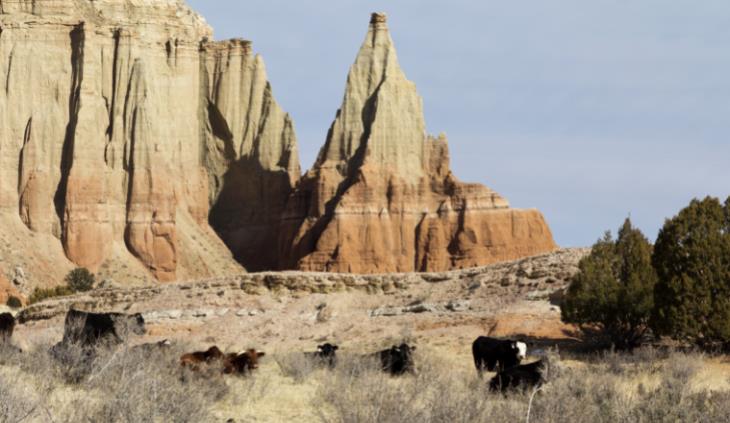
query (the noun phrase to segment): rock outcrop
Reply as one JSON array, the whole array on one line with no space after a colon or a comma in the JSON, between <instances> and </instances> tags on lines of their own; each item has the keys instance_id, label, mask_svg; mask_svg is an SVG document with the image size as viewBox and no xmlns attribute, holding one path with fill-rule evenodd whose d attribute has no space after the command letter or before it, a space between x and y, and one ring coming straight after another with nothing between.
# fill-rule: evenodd
<instances>
[{"instance_id":1,"label":"rock outcrop","mask_svg":"<svg viewBox=\"0 0 730 423\"><path fill-rule=\"evenodd\" d=\"M95 0L14 1L0 0L0 238L24 250L24 262L56 262L35 277L39 284L57 284L72 265L85 266L106 276L145 278L150 274L161 281L207 277L243 271L216 233L220 233L240 262L246 264L255 248L273 235L275 245L280 212L300 174L293 123L274 100L261 57L253 55L249 41L212 42L211 28L181 0ZM275 257L270 256L256 266L269 264Z\"/></svg>"},{"instance_id":2,"label":"rock outcrop","mask_svg":"<svg viewBox=\"0 0 730 423\"><path fill-rule=\"evenodd\" d=\"M313 169L304 176L290 199L282 222L280 254L284 261L282 267L308 270L363 273L443 270L476 266L549 252L556 248L549 228L539 211L510 209L507 200L483 185L461 183L451 172L446 136L432 137L426 135L421 99L414 84L408 80L400 67L384 15L374 14L364 43L349 74L344 99Z\"/></svg>"},{"instance_id":3,"label":"rock outcrop","mask_svg":"<svg viewBox=\"0 0 730 423\"><path fill-rule=\"evenodd\" d=\"M244 40L212 41L212 29L181 0L0 0L0 258L6 268L24 267L30 282L21 289L26 294L35 287L59 284L68 270L81 265L97 273L97 277L130 283L200 279L257 270L293 269L365 273L445 270L479 265L552 251L556 246L540 212L510 209L506 200L486 187L459 182L451 173L446 138L426 136L420 96L400 68L383 14L373 16L368 36L351 70L344 101L314 168L302 178L293 122L276 102L262 58L252 53L251 43Z\"/></svg>"}]
</instances>

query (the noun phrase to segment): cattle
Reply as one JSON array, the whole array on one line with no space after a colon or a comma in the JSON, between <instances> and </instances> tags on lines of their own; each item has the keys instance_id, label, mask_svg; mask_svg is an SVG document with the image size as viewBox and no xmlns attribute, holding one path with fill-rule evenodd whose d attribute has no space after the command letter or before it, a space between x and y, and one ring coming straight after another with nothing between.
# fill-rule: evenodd
<instances>
[{"instance_id":1,"label":"cattle","mask_svg":"<svg viewBox=\"0 0 730 423\"><path fill-rule=\"evenodd\" d=\"M216 346L212 346L208 350L195 352L182 355L180 359L181 366L194 371L200 371L203 365L211 369L218 369L224 374L245 374L258 368L258 359L264 356L265 352L257 352L254 348L240 353L233 353L225 354Z\"/></svg>"},{"instance_id":2,"label":"cattle","mask_svg":"<svg viewBox=\"0 0 730 423\"><path fill-rule=\"evenodd\" d=\"M16 322L16 321L13 315L9 313L2 313L0 316L0 344L8 344L13 334Z\"/></svg>"},{"instance_id":3,"label":"cattle","mask_svg":"<svg viewBox=\"0 0 730 423\"><path fill-rule=\"evenodd\" d=\"M478 374L481 375L485 370L492 371L502 371L515 366L519 365L526 355L527 347L525 343L512 340L502 340L483 336L476 339L472 346L472 350L474 361Z\"/></svg>"},{"instance_id":4,"label":"cattle","mask_svg":"<svg viewBox=\"0 0 730 423\"><path fill-rule=\"evenodd\" d=\"M224 356L223 352L216 346L211 346L208 350L195 352L184 354L180 357L180 365L195 371L199 370L201 365L208 365L216 361L222 360Z\"/></svg>"},{"instance_id":5,"label":"cattle","mask_svg":"<svg viewBox=\"0 0 730 423\"><path fill-rule=\"evenodd\" d=\"M266 355L264 352L259 352L254 349L250 349L238 354L228 354L223 360L223 374L237 374L242 375L253 371L258 368L258 359Z\"/></svg>"},{"instance_id":6,"label":"cattle","mask_svg":"<svg viewBox=\"0 0 730 423\"><path fill-rule=\"evenodd\" d=\"M405 372L415 373L415 368L412 355L412 352L416 350L416 347L404 343L399 346L394 346L376 353L376 356L380 363L382 370L393 375L401 375L407 373Z\"/></svg>"},{"instance_id":7,"label":"cattle","mask_svg":"<svg viewBox=\"0 0 730 423\"><path fill-rule=\"evenodd\" d=\"M72 309L66 314L63 344L75 344L84 347L95 347L103 343L110 346L122 344L130 333L141 335L145 334L144 320L141 314L128 315L119 313L90 313Z\"/></svg>"},{"instance_id":8,"label":"cattle","mask_svg":"<svg viewBox=\"0 0 730 423\"><path fill-rule=\"evenodd\" d=\"M325 365L330 368L334 368L336 364L336 352L339 347L330 343L326 343L318 346L316 352L306 352L304 356L318 364Z\"/></svg>"},{"instance_id":9,"label":"cattle","mask_svg":"<svg viewBox=\"0 0 730 423\"><path fill-rule=\"evenodd\" d=\"M509 390L520 389L526 389L540 386L544 381L544 373L547 368L547 363L544 359L528 364L515 366L499 372L490 380L490 390L494 392L500 391L504 393Z\"/></svg>"}]
</instances>

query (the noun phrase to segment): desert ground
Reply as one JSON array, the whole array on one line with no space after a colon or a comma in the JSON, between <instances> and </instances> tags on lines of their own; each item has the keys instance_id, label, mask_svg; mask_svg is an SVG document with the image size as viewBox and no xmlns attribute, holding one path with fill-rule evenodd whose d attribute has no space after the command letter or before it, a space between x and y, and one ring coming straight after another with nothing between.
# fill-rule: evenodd
<instances>
[{"instance_id":1,"label":"desert ground","mask_svg":"<svg viewBox=\"0 0 730 423\"><path fill-rule=\"evenodd\" d=\"M589 351L575 327L560 322L559 296L587 249L568 249L555 253L492 266L441 273L365 276L300 273L250 274L212 280L153 286L113 287L35 304L22 311L12 342L25 352L4 354L0 362L0 379L5 386L4 421L207 421L218 422L513 421L530 413L534 421L691 421L701 415L704 421L721 421L730 415L730 407L724 405L730 397L730 364L726 358L648 347L632 354ZM65 312L70 308L144 314L147 335L130 337L126 346L98 361L90 375L82 382L69 383L63 376L65 370L48 363L47 349L62 338ZM530 392L504 396L487 392L488 376L478 379L471 357L471 342L479 335L521 339L529 343L528 361L550 356L550 382L533 397ZM182 373L177 360L181 352L205 349L214 344L232 353L252 347L267 353L255 374L244 377L199 376ZM359 356L403 342L416 345L416 376L390 377L363 363ZM338 343L340 362L335 370L317 368L303 358L302 351L313 351L322 342ZM126 354L136 345L165 339L174 342L171 350L142 357ZM642 404L664 410L648 414ZM8 398L23 398L25 402L7 404Z\"/></svg>"}]
</instances>

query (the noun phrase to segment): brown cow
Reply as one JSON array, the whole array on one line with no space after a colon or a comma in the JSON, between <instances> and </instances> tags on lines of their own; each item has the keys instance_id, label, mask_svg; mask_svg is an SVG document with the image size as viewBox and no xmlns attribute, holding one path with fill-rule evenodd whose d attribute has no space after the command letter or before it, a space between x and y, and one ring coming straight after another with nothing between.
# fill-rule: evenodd
<instances>
[{"instance_id":1,"label":"brown cow","mask_svg":"<svg viewBox=\"0 0 730 423\"><path fill-rule=\"evenodd\" d=\"M223 359L224 355L220 349L216 346L211 346L208 350L189 353L182 355L180 359L181 366L186 367L192 370L196 371L200 369L200 365L208 365L212 363Z\"/></svg>"},{"instance_id":2,"label":"brown cow","mask_svg":"<svg viewBox=\"0 0 730 423\"><path fill-rule=\"evenodd\" d=\"M265 352L258 352L254 349L250 349L240 354L228 354L223 361L223 374L245 374L258 368L258 359L264 356Z\"/></svg>"}]
</instances>

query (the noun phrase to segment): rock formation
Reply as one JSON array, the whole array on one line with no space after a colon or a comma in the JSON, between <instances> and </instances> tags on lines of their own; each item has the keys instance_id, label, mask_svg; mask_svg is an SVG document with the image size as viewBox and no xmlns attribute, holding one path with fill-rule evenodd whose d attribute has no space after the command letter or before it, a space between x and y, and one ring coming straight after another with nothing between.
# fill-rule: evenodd
<instances>
[{"instance_id":1,"label":"rock formation","mask_svg":"<svg viewBox=\"0 0 730 423\"><path fill-rule=\"evenodd\" d=\"M253 54L251 43L243 40L212 41L212 29L181 0L0 0L0 263L7 269L23 267L30 282L21 288L25 295L36 286L60 284L67 271L78 265L96 272L99 280L110 278L128 283L216 277L248 270L297 269L356 272L433 271L479 265L550 251L556 247L540 212L512 210L504 199L484 186L460 183L450 172L446 138L426 137L420 97L400 69L383 15L374 15L367 38L350 73L345 98L314 168L301 179L296 137L291 119L275 101L262 58Z\"/></svg>"},{"instance_id":2,"label":"rock formation","mask_svg":"<svg viewBox=\"0 0 730 423\"><path fill-rule=\"evenodd\" d=\"M252 245L262 243L263 234L275 235L279 225L276 219L300 174L292 122L275 102L261 58L253 54L247 41L211 42L212 29L180 0L70 0L36 1L0 0L0 209L0 236L10 244L23 240L27 263L57 260L60 250L68 259L34 279L56 284L73 264L113 276L145 278L148 273L162 281L212 276L243 271L211 227L216 228L244 264L249 258Z\"/></svg>"},{"instance_id":3,"label":"rock formation","mask_svg":"<svg viewBox=\"0 0 730 423\"><path fill-rule=\"evenodd\" d=\"M414 84L407 80L399 64L384 14L374 14L364 43L349 74L344 99L313 169L304 176L290 199L282 222L280 255L283 259L282 267L308 270L364 273L418 271L436 271L482 265L552 251L556 246L543 216L537 210L515 210L498 194L484 186L459 182L449 169L449 155L445 136L431 137L426 135L421 99Z\"/></svg>"}]
</instances>

